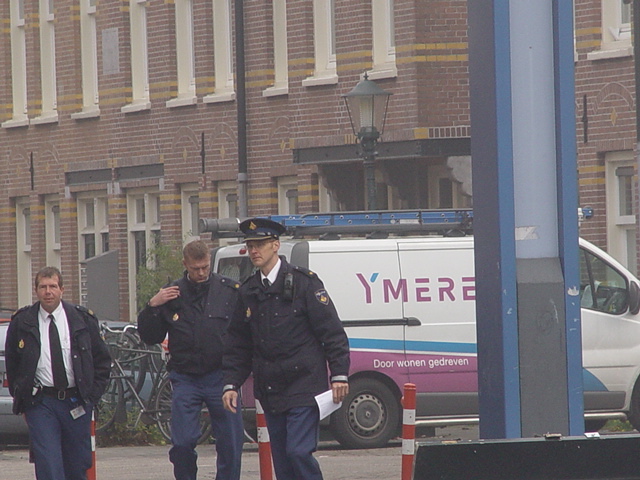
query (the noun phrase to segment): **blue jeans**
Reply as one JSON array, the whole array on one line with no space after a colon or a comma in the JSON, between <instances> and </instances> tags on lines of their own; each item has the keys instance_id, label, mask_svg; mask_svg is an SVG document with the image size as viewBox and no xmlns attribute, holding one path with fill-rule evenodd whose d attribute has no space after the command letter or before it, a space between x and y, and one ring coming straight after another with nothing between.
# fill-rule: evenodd
<instances>
[{"instance_id":1,"label":"blue jeans","mask_svg":"<svg viewBox=\"0 0 640 480\"><path fill-rule=\"evenodd\" d=\"M92 465L91 435L90 431L92 410L92 404L84 404L85 414L73 420L70 411L83 403L73 399L59 400L53 397L43 395L41 402L26 409L25 416L29 430L31 451L34 459L36 478L40 480L86 480L86 472Z\"/></svg>"},{"instance_id":2,"label":"blue jeans","mask_svg":"<svg viewBox=\"0 0 640 480\"><path fill-rule=\"evenodd\" d=\"M183 374L173 371L169 373L173 389L171 425L172 441L173 445L169 453L170 460L174 465L174 475L177 480L195 480L197 476L197 454L195 450L200 434L200 417L202 405L206 405L210 414L215 439L217 458L216 480L239 480L241 469L241 457L244 438L244 432L241 409L235 414L224 409L222 403L222 391L223 383L222 374L219 370L200 376Z\"/></svg>"},{"instance_id":3,"label":"blue jeans","mask_svg":"<svg viewBox=\"0 0 640 480\"><path fill-rule=\"evenodd\" d=\"M298 407L279 414L264 412L270 440L275 473L278 480L323 480L322 474L318 463L312 453L316 451L319 437L319 416L318 407Z\"/></svg>"}]
</instances>

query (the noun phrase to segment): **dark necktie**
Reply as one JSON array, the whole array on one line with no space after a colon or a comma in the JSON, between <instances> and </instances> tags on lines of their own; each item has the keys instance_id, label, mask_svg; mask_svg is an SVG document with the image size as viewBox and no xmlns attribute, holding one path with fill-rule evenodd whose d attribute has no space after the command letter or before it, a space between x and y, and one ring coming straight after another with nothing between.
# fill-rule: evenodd
<instances>
[{"instance_id":1,"label":"dark necktie","mask_svg":"<svg viewBox=\"0 0 640 480\"><path fill-rule=\"evenodd\" d=\"M263 282L264 287L267 288L271 285L271 283L268 278L265 277L262 282Z\"/></svg>"},{"instance_id":2,"label":"dark necktie","mask_svg":"<svg viewBox=\"0 0 640 480\"><path fill-rule=\"evenodd\" d=\"M50 321L49 326L49 333L50 351L54 384L54 388L60 391L66 390L68 386L68 382L65 369L59 333L54 320L54 316L50 314L48 317Z\"/></svg>"}]
</instances>

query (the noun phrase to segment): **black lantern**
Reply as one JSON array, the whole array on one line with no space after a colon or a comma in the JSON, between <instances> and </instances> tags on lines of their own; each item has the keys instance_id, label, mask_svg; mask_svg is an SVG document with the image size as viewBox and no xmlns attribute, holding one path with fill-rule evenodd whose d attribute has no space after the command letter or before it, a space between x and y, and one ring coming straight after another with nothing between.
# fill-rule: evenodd
<instances>
[{"instance_id":1,"label":"black lantern","mask_svg":"<svg viewBox=\"0 0 640 480\"><path fill-rule=\"evenodd\" d=\"M382 89L374 82L368 79L366 72L363 79L348 93L343 95L347 108L354 133L360 142L362 152L367 194L367 210L377 210L376 199L377 195L375 177L375 169L376 145L384 129L390 93Z\"/></svg>"}]
</instances>

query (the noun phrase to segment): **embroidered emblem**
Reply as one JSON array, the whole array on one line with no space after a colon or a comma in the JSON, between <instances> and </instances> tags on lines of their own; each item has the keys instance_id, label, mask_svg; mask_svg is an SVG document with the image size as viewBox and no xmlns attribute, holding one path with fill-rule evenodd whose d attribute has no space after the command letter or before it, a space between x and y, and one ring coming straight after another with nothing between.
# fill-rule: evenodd
<instances>
[{"instance_id":1,"label":"embroidered emblem","mask_svg":"<svg viewBox=\"0 0 640 480\"><path fill-rule=\"evenodd\" d=\"M246 317L249 318L251 317L251 309L249 308L247 308L246 313Z\"/></svg>"},{"instance_id":2,"label":"embroidered emblem","mask_svg":"<svg viewBox=\"0 0 640 480\"><path fill-rule=\"evenodd\" d=\"M177 321L179 320L179 316L178 313L175 313L172 318L173 321Z\"/></svg>"},{"instance_id":3,"label":"embroidered emblem","mask_svg":"<svg viewBox=\"0 0 640 480\"><path fill-rule=\"evenodd\" d=\"M329 297L326 291L327 290L322 289L315 292L315 296L318 301L319 302L324 305L328 305L329 303Z\"/></svg>"},{"instance_id":4,"label":"embroidered emblem","mask_svg":"<svg viewBox=\"0 0 640 480\"><path fill-rule=\"evenodd\" d=\"M253 222L252 221L249 225L249 229L251 230L255 230L257 227L257 225Z\"/></svg>"},{"instance_id":5,"label":"embroidered emblem","mask_svg":"<svg viewBox=\"0 0 640 480\"><path fill-rule=\"evenodd\" d=\"M23 349L25 345L24 340L22 339L19 341L18 348Z\"/></svg>"}]
</instances>

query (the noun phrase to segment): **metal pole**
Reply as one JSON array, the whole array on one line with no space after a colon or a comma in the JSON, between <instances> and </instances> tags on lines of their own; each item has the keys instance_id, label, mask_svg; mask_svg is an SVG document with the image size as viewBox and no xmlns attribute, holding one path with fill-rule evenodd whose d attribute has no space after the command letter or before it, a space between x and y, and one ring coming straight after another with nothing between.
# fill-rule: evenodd
<instances>
[{"instance_id":1,"label":"metal pole","mask_svg":"<svg viewBox=\"0 0 640 480\"><path fill-rule=\"evenodd\" d=\"M375 164L377 139L380 135L376 131L361 135L361 143L363 159L364 174L367 203L367 210L377 210L377 186L375 176Z\"/></svg>"},{"instance_id":2,"label":"metal pole","mask_svg":"<svg viewBox=\"0 0 640 480\"><path fill-rule=\"evenodd\" d=\"M236 88L237 118L238 168L238 213L239 217L248 217L248 201L247 186L248 178L247 155L246 102L246 91L244 39L244 17L243 0L235 0L235 29L236 51Z\"/></svg>"}]
</instances>

